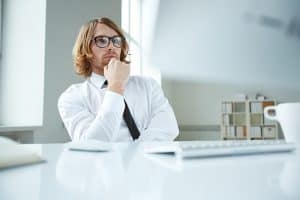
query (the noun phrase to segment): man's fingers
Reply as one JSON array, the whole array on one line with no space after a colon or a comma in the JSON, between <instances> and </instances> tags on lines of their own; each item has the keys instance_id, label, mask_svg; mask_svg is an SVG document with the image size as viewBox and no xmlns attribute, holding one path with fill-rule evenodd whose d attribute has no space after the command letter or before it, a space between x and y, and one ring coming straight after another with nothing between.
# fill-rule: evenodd
<instances>
[{"instance_id":1,"label":"man's fingers","mask_svg":"<svg viewBox=\"0 0 300 200\"><path fill-rule=\"evenodd\" d=\"M108 65L112 65L114 62L115 64L116 58L112 57L114 58L111 58L108 64Z\"/></svg>"}]
</instances>

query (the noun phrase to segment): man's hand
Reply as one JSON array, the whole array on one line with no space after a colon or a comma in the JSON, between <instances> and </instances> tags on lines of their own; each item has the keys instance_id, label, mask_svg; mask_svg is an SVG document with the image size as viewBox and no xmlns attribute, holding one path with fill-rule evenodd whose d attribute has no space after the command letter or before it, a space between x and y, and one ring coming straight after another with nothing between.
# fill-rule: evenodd
<instances>
[{"instance_id":1,"label":"man's hand","mask_svg":"<svg viewBox=\"0 0 300 200\"><path fill-rule=\"evenodd\" d=\"M104 75L108 82L108 90L118 93L122 95L123 95L125 88L125 86L128 80L130 72L130 65L128 64L123 63L120 61L114 58L112 58L107 66L105 66L104 71Z\"/></svg>"}]
</instances>

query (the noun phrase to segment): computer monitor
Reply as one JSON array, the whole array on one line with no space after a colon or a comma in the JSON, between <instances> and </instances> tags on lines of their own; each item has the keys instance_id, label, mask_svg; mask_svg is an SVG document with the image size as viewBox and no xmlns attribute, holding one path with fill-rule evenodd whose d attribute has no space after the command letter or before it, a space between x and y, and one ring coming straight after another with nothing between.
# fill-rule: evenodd
<instances>
[{"instance_id":1,"label":"computer monitor","mask_svg":"<svg viewBox=\"0 0 300 200\"><path fill-rule=\"evenodd\" d=\"M269 1L253 0L232 0L228 1L220 0L161 0L158 10L150 59L153 65L161 70L163 77L182 80L242 83L268 84L300 88L300 0L273 0Z\"/></svg>"}]
</instances>

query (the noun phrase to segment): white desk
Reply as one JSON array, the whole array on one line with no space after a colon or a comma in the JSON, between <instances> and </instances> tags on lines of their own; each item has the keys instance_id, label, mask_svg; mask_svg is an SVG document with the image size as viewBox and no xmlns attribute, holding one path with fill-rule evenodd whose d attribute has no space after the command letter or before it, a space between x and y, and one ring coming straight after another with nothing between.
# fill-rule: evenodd
<instances>
[{"instance_id":1,"label":"white desk","mask_svg":"<svg viewBox=\"0 0 300 200\"><path fill-rule=\"evenodd\" d=\"M248 156L213 158L187 160L181 161L172 156L152 155L143 154L142 148L148 144L114 144L115 151L107 153L95 153L75 152L64 150L62 144L32 145L41 151L43 157L47 158L47 163L4 170L0 171L0 200L28 199L35 200L39 199L43 200L92 199L142 200L147 199L151 200L200 199L226 199L230 200L253 199L271 200L282 199L300 199L300 146L295 153L288 153Z\"/></svg>"}]
</instances>

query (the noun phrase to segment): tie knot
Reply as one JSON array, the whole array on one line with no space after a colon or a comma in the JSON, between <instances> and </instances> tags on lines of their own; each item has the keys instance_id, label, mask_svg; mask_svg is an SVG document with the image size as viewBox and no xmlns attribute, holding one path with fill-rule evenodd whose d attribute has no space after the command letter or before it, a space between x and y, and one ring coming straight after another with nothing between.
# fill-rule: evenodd
<instances>
[{"instance_id":1,"label":"tie knot","mask_svg":"<svg viewBox=\"0 0 300 200\"><path fill-rule=\"evenodd\" d=\"M102 86L102 88L106 88L108 84L108 82L109 81L105 80Z\"/></svg>"}]
</instances>

